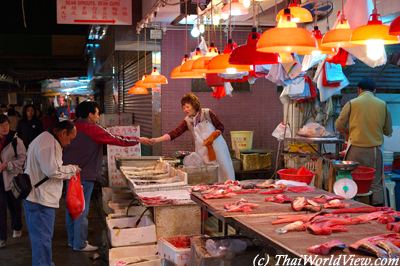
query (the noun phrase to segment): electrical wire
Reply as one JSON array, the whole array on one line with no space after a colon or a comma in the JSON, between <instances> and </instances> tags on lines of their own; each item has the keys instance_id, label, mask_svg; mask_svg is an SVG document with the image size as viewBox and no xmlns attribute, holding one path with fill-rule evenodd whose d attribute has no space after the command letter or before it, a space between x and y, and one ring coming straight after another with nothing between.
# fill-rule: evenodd
<instances>
[{"instance_id":1,"label":"electrical wire","mask_svg":"<svg viewBox=\"0 0 400 266\"><path fill-rule=\"evenodd\" d=\"M26 18L25 11L24 0L21 0L22 12L23 23L25 28L27 28Z\"/></svg>"}]
</instances>

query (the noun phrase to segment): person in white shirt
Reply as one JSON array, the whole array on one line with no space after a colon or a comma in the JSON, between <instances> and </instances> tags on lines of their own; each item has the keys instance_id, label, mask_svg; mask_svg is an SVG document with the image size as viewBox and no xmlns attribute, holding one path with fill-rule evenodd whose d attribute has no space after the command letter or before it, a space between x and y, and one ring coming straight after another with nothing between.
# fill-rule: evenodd
<instances>
[{"instance_id":1,"label":"person in white shirt","mask_svg":"<svg viewBox=\"0 0 400 266\"><path fill-rule=\"evenodd\" d=\"M25 173L29 175L33 186L46 178L46 181L36 188L34 187L24 202L25 215L31 243L32 253L32 266L50 266L54 265L52 261L52 240L54 228L55 214L55 208L59 208L59 203L62 193L63 181L68 179L80 170L78 166L72 165L63 165L62 156L62 151L63 147L68 146L78 133L73 122L66 120L58 123L51 131L45 131L32 141L27 152L27 156Z\"/></svg>"}]
</instances>

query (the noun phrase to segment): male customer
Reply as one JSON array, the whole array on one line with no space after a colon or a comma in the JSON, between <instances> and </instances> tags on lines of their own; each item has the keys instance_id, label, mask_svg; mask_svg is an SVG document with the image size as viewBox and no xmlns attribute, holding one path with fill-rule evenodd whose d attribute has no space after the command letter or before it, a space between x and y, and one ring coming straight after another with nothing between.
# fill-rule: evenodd
<instances>
[{"instance_id":1,"label":"male customer","mask_svg":"<svg viewBox=\"0 0 400 266\"><path fill-rule=\"evenodd\" d=\"M69 121L57 122L55 127L50 131L46 131L42 133L31 142L27 154L26 166L25 173L29 175L33 186L46 178L47 180L38 187L33 189L24 202L25 215L31 243L32 253L32 266L49 266L53 265L52 258L52 240L54 228L55 214L55 208L59 208L59 201L62 195L63 181L69 178L79 171L79 167L72 165L63 165L62 156L62 149L69 144L76 136L77 132L73 122Z\"/></svg>"},{"instance_id":2,"label":"male customer","mask_svg":"<svg viewBox=\"0 0 400 266\"><path fill-rule=\"evenodd\" d=\"M146 138L129 138L121 136L117 136L110 133L104 128L97 124L99 120L99 107L97 103L92 101L84 101L77 106L76 111L77 120L74 122L77 129L77 136L70 146L65 149L63 158L65 163L77 164L81 169L81 178L84 191L85 201L85 209L81 216L73 221L67 211L66 218L66 223L68 238L68 244L75 251L96 251L97 247L89 244L87 240L88 230L88 221L87 217L89 212L91 195L94 187L94 182L100 180L101 176L103 153L103 144L122 146L133 146L139 143L149 144L151 142Z\"/></svg>"},{"instance_id":3,"label":"male customer","mask_svg":"<svg viewBox=\"0 0 400 266\"><path fill-rule=\"evenodd\" d=\"M371 189L373 193L373 200L372 204L377 205L383 204L382 164L382 154L380 147L383 143L383 135L387 136L391 136L392 132L392 127L391 116L388 110L385 102L374 96L375 88L375 82L371 79L363 79L358 84L358 97L345 104L335 124L337 130L344 135L348 135L349 147L346 156L346 160L356 161L365 166L376 168L376 175L373 181Z\"/></svg>"}]
</instances>

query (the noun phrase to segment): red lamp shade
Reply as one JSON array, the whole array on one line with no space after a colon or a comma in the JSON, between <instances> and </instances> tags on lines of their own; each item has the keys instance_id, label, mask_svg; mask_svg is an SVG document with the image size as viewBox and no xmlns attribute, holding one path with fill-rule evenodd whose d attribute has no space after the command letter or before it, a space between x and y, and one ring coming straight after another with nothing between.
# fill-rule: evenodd
<instances>
[{"instance_id":1,"label":"red lamp shade","mask_svg":"<svg viewBox=\"0 0 400 266\"><path fill-rule=\"evenodd\" d=\"M353 31L350 27L350 26L346 18L342 15L335 29L333 29L325 33L322 39L321 45L325 47L333 48L348 47L354 46L355 45L350 43L350 42Z\"/></svg>"},{"instance_id":2,"label":"red lamp shade","mask_svg":"<svg viewBox=\"0 0 400 266\"><path fill-rule=\"evenodd\" d=\"M129 89L128 94L135 95L144 95L149 94L148 90L145 88L133 86Z\"/></svg>"},{"instance_id":3,"label":"red lamp shade","mask_svg":"<svg viewBox=\"0 0 400 266\"><path fill-rule=\"evenodd\" d=\"M224 53L214 57L210 61L208 65L208 69L206 73L228 73L233 74L239 72L247 72L251 70L249 65L243 65L231 64L229 63L229 59L231 52L238 46L231 40L229 40L227 45L225 46Z\"/></svg>"},{"instance_id":4,"label":"red lamp shade","mask_svg":"<svg viewBox=\"0 0 400 266\"><path fill-rule=\"evenodd\" d=\"M323 36L321 32L318 27L319 26L314 26L314 28L313 32L312 32L317 44L317 49L312 53L317 54L336 54L336 52L334 48L331 48L323 47L321 43L322 43Z\"/></svg>"},{"instance_id":5,"label":"red lamp shade","mask_svg":"<svg viewBox=\"0 0 400 266\"><path fill-rule=\"evenodd\" d=\"M218 55L218 50L215 46L214 43L211 43L208 51L206 55L199 58L193 62L192 67L192 71L200 73L206 73L208 68L208 65L212 58Z\"/></svg>"},{"instance_id":6,"label":"red lamp shade","mask_svg":"<svg viewBox=\"0 0 400 266\"><path fill-rule=\"evenodd\" d=\"M395 44L399 43L398 37L389 34L389 26L383 25L380 19L380 15L376 13L372 13L370 16L370 20L368 21L367 25L362 26L355 29L351 37L351 42L355 44L367 44L367 40L381 40L383 44Z\"/></svg>"},{"instance_id":7,"label":"red lamp shade","mask_svg":"<svg viewBox=\"0 0 400 266\"><path fill-rule=\"evenodd\" d=\"M394 35L399 36L400 34L400 16L398 17L394 20L392 22L389 29L389 33L390 35Z\"/></svg>"},{"instance_id":8,"label":"red lamp shade","mask_svg":"<svg viewBox=\"0 0 400 266\"><path fill-rule=\"evenodd\" d=\"M168 84L168 82L167 78L163 75L161 75L158 71L156 67L154 67L152 72L151 75L146 76L144 80L143 81L144 84L160 84L160 85L164 84Z\"/></svg>"},{"instance_id":9,"label":"red lamp shade","mask_svg":"<svg viewBox=\"0 0 400 266\"><path fill-rule=\"evenodd\" d=\"M289 5L288 10L289 8L293 17L293 22L298 23L305 23L313 21L313 17L311 13L308 9L302 7L297 3L293 3ZM283 9L279 11L276 17L276 21L279 21L284 15L284 9Z\"/></svg>"},{"instance_id":10,"label":"red lamp shade","mask_svg":"<svg viewBox=\"0 0 400 266\"><path fill-rule=\"evenodd\" d=\"M312 35L312 33L307 30L303 28L297 28L297 26L292 20L291 10L285 8L284 13L284 17L281 18L276 28L269 29L262 34L257 44L257 51L261 52L282 53L296 53L304 55L305 54L311 54L316 48L316 42Z\"/></svg>"},{"instance_id":11,"label":"red lamp shade","mask_svg":"<svg viewBox=\"0 0 400 266\"><path fill-rule=\"evenodd\" d=\"M233 50L229 58L229 63L239 65L253 65L274 64L278 64L278 55L274 53L266 53L257 51L257 43L261 35L257 33L254 28L249 35L246 44L242 45L237 48Z\"/></svg>"},{"instance_id":12,"label":"red lamp shade","mask_svg":"<svg viewBox=\"0 0 400 266\"><path fill-rule=\"evenodd\" d=\"M137 81L134 85L134 86L144 88L153 88L158 86L159 84L150 83L146 83L146 84L143 82L146 77L146 75L144 75L141 80Z\"/></svg>"}]
</instances>

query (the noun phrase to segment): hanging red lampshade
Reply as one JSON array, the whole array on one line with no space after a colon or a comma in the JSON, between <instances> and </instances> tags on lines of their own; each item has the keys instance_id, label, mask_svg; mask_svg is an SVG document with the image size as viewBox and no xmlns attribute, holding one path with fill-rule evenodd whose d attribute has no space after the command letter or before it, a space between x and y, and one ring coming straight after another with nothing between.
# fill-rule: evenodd
<instances>
[{"instance_id":1,"label":"hanging red lampshade","mask_svg":"<svg viewBox=\"0 0 400 266\"><path fill-rule=\"evenodd\" d=\"M173 69L170 74L170 77L173 79L185 79L190 78L190 76L191 72L181 72L181 68L183 64L189 60L189 59L188 55L185 55L181 62L181 64Z\"/></svg>"},{"instance_id":2,"label":"hanging red lampshade","mask_svg":"<svg viewBox=\"0 0 400 266\"><path fill-rule=\"evenodd\" d=\"M214 43L211 43L209 48L207 54L199 58L193 62L192 67L192 71L200 73L206 73L208 68L208 65L211 59L216 56L219 55L217 47L215 47Z\"/></svg>"},{"instance_id":3,"label":"hanging red lampshade","mask_svg":"<svg viewBox=\"0 0 400 266\"><path fill-rule=\"evenodd\" d=\"M292 17L293 22L298 23L305 23L313 21L313 17L311 13L308 9L301 7L299 2L297 0L293 0L291 4L287 7L289 8L291 13L293 18ZM281 9L278 13L276 17L276 21L280 21L280 20L284 14L284 9Z\"/></svg>"},{"instance_id":4,"label":"hanging red lampshade","mask_svg":"<svg viewBox=\"0 0 400 266\"><path fill-rule=\"evenodd\" d=\"M180 70L183 76L184 74L185 78L198 79L203 78L204 76L202 73L196 72L192 70L192 68L194 61L202 57L202 55L200 49L201 48L196 48L196 50L194 54L191 59L186 60L186 62L181 65Z\"/></svg>"},{"instance_id":5,"label":"hanging red lampshade","mask_svg":"<svg viewBox=\"0 0 400 266\"><path fill-rule=\"evenodd\" d=\"M377 12L375 8L374 11L371 15L367 25L362 26L355 29L351 37L351 42L357 44L367 44L367 40L379 40L383 41L383 44L394 44L399 43L398 37L389 34L389 26L383 24L379 14Z\"/></svg>"},{"instance_id":6,"label":"hanging red lampshade","mask_svg":"<svg viewBox=\"0 0 400 266\"><path fill-rule=\"evenodd\" d=\"M129 89L128 94L135 95L144 95L149 94L148 90L146 88L133 86Z\"/></svg>"},{"instance_id":7,"label":"hanging red lampshade","mask_svg":"<svg viewBox=\"0 0 400 266\"><path fill-rule=\"evenodd\" d=\"M229 58L231 53L237 46L238 45L231 40L228 40L228 44L225 46L224 53L217 56L210 60L209 64L208 65L208 69L206 73L223 73L234 74L238 72L248 72L251 70L250 65L244 65L230 64L229 62Z\"/></svg>"},{"instance_id":8,"label":"hanging red lampshade","mask_svg":"<svg viewBox=\"0 0 400 266\"><path fill-rule=\"evenodd\" d=\"M350 47L355 45L350 42L351 40L351 36L353 32L347 20L344 16L345 15L339 15L341 16L339 22L336 26L336 28L329 31L325 33L322 39L321 46L331 48Z\"/></svg>"},{"instance_id":9,"label":"hanging red lampshade","mask_svg":"<svg viewBox=\"0 0 400 266\"><path fill-rule=\"evenodd\" d=\"M394 19L390 25L389 32L390 35L400 36L400 16L395 19Z\"/></svg>"},{"instance_id":10,"label":"hanging red lampshade","mask_svg":"<svg viewBox=\"0 0 400 266\"><path fill-rule=\"evenodd\" d=\"M323 47L321 44L323 37L322 33L321 32L318 27L319 26L314 26L314 28L313 32L312 32L317 44L317 49L312 52L312 54L335 54L336 52L334 48L331 48Z\"/></svg>"},{"instance_id":11,"label":"hanging red lampshade","mask_svg":"<svg viewBox=\"0 0 400 266\"><path fill-rule=\"evenodd\" d=\"M139 80L133 85L137 87L148 88L153 88L159 86L159 84L151 83L146 83L146 84L143 82L144 80L147 76L148 75L144 75L141 80Z\"/></svg>"},{"instance_id":12,"label":"hanging red lampshade","mask_svg":"<svg viewBox=\"0 0 400 266\"><path fill-rule=\"evenodd\" d=\"M242 3L239 2L239 0L231 0L230 3L227 4L222 8L221 15L226 16L237 16L246 15L249 13L248 9L244 7Z\"/></svg>"},{"instance_id":13,"label":"hanging red lampshade","mask_svg":"<svg viewBox=\"0 0 400 266\"><path fill-rule=\"evenodd\" d=\"M162 75L158 72L157 67L154 67L152 72L149 76L148 74L143 81L144 84L157 84L161 85L164 84L168 84L168 82L167 78L163 75Z\"/></svg>"},{"instance_id":14,"label":"hanging red lampshade","mask_svg":"<svg viewBox=\"0 0 400 266\"><path fill-rule=\"evenodd\" d=\"M278 64L278 55L274 53L266 53L257 51L257 43L261 35L257 32L255 28L253 28L251 33L248 36L247 43L238 47L238 48L234 49L230 55L229 60L229 64L246 65L253 65L274 64Z\"/></svg>"},{"instance_id":15,"label":"hanging red lampshade","mask_svg":"<svg viewBox=\"0 0 400 266\"><path fill-rule=\"evenodd\" d=\"M305 54L311 54L316 48L316 44L315 40L312 35L312 33L303 28L297 28L296 24L291 21L291 14L289 9L285 9L285 17L280 19L281 20L276 28L269 29L262 34L257 44L257 51L261 52L280 53L296 53L304 55Z\"/></svg>"},{"instance_id":16,"label":"hanging red lampshade","mask_svg":"<svg viewBox=\"0 0 400 266\"><path fill-rule=\"evenodd\" d=\"M384 45L395 44L399 43L399 40L397 36L389 35L389 26L383 25L375 5L375 7L373 11L367 24L363 26L356 28L353 32L351 39L351 43L362 45L366 45L366 52L368 58L374 60L379 60L385 54L385 50Z\"/></svg>"}]
</instances>

